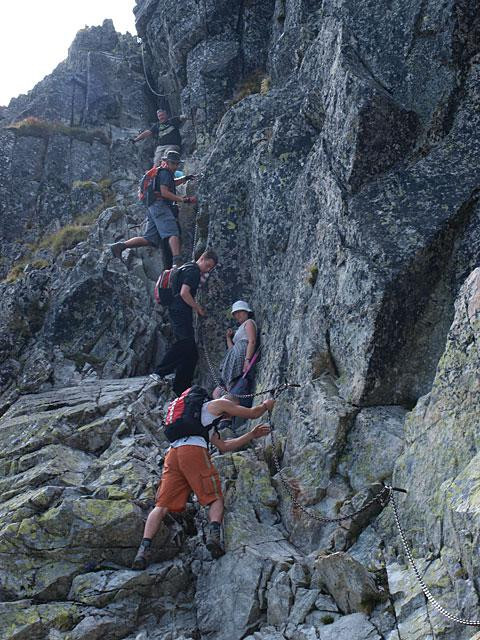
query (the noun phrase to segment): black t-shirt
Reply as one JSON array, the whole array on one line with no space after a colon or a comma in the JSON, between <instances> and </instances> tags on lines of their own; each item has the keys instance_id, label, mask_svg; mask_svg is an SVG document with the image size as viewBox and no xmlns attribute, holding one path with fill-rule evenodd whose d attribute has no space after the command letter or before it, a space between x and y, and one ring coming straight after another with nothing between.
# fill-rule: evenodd
<instances>
[{"instance_id":1,"label":"black t-shirt","mask_svg":"<svg viewBox=\"0 0 480 640\"><path fill-rule=\"evenodd\" d=\"M161 186L166 186L174 195L176 192L174 173L168 169L164 168L158 171L155 180L154 187L154 191L160 194L161 192ZM172 208L176 208L177 204L173 201L162 198L163 202L164 202Z\"/></svg>"},{"instance_id":2,"label":"black t-shirt","mask_svg":"<svg viewBox=\"0 0 480 640\"><path fill-rule=\"evenodd\" d=\"M180 267L175 277L174 288L174 293L177 297L180 293L183 283L189 286L192 297L195 297L200 281L201 274L200 269L196 263L188 263ZM184 301L180 298L182 302Z\"/></svg>"},{"instance_id":3,"label":"black t-shirt","mask_svg":"<svg viewBox=\"0 0 480 640\"><path fill-rule=\"evenodd\" d=\"M184 302L180 295L181 289L184 283L189 286L192 297L195 297L200 281L201 271L196 263L188 263L178 269L173 286L174 299L169 308L180 311L187 311L191 312L192 308Z\"/></svg>"},{"instance_id":4,"label":"black t-shirt","mask_svg":"<svg viewBox=\"0 0 480 640\"><path fill-rule=\"evenodd\" d=\"M181 147L182 142L180 133L178 127L181 121L177 118L174 118L164 123L157 122L150 127L149 129L154 136L157 136L158 141L157 142L158 145L174 145Z\"/></svg>"}]
</instances>

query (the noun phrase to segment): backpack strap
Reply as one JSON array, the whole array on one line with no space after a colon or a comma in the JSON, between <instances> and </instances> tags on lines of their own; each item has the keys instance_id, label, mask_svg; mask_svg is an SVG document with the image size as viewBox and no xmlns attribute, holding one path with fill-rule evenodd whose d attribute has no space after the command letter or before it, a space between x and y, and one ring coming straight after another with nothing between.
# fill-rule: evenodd
<instances>
[{"instance_id":1,"label":"backpack strap","mask_svg":"<svg viewBox=\"0 0 480 640\"><path fill-rule=\"evenodd\" d=\"M220 437L218 426L221 420L222 420L222 416L220 416L217 418L208 425L208 430L212 429L213 428L216 435ZM208 451L212 453L214 446L208 438L207 443Z\"/></svg>"},{"instance_id":2,"label":"backpack strap","mask_svg":"<svg viewBox=\"0 0 480 640\"><path fill-rule=\"evenodd\" d=\"M194 267L199 269L198 265L194 262L188 262L183 265L177 269L175 271L172 276L173 279L171 287L174 296L178 296L180 292L181 287L178 287L178 281L180 274L189 268Z\"/></svg>"}]
</instances>

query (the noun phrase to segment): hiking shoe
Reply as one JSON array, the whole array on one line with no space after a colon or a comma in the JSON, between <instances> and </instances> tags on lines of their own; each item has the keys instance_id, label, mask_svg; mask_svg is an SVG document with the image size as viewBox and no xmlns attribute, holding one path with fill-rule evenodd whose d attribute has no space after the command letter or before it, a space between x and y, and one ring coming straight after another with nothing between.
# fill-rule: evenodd
<instances>
[{"instance_id":1,"label":"hiking shoe","mask_svg":"<svg viewBox=\"0 0 480 640\"><path fill-rule=\"evenodd\" d=\"M213 559L217 559L225 554L225 549L223 544L221 540L221 526L218 522L214 522L209 524L208 534L207 535L206 546L210 553Z\"/></svg>"},{"instance_id":2,"label":"hiking shoe","mask_svg":"<svg viewBox=\"0 0 480 640\"><path fill-rule=\"evenodd\" d=\"M140 544L138 551L132 564L132 569L144 570L148 566L150 558L150 547L146 547L144 544Z\"/></svg>"},{"instance_id":3,"label":"hiking shoe","mask_svg":"<svg viewBox=\"0 0 480 640\"><path fill-rule=\"evenodd\" d=\"M110 248L112 253L115 258L121 258L122 254L122 252L126 249L125 244L125 243L121 241L110 245Z\"/></svg>"}]
</instances>

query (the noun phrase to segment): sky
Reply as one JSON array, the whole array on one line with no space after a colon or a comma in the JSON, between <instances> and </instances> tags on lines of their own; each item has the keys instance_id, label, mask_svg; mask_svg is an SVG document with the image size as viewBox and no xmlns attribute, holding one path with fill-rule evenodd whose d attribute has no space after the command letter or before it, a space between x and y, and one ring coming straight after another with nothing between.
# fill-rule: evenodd
<instances>
[{"instance_id":1,"label":"sky","mask_svg":"<svg viewBox=\"0 0 480 640\"><path fill-rule=\"evenodd\" d=\"M88 26L100 25L105 18L111 18L117 31L123 33L127 31L136 36L133 11L135 0L8 0L1 0L0 15L0 57L1 63L0 86L0 105L7 105L11 98L27 92L54 69L60 62L66 58L68 49L78 30Z\"/></svg>"}]
</instances>

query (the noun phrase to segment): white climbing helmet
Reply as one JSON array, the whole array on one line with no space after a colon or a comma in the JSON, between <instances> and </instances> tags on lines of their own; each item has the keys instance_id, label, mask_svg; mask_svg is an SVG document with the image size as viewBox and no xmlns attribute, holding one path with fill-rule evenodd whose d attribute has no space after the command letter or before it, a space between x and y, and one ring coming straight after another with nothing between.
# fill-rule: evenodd
<instances>
[{"instance_id":1,"label":"white climbing helmet","mask_svg":"<svg viewBox=\"0 0 480 640\"><path fill-rule=\"evenodd\" d=\"M241 311L252 312L252 310L249 306L247 302L241 300L237 300L232 306L231 314L232 312L232 314L238 311Z\"/></svg>"}]
</instances>

